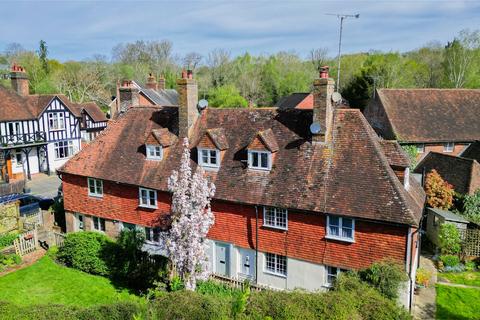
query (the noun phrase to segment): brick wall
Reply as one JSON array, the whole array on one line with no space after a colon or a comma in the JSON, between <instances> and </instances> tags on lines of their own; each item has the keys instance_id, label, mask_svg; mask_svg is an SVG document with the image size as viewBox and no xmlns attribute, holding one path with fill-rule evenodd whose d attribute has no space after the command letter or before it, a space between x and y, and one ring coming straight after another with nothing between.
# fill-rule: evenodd
<instances>
[{"instance_id":1,"label":"brick wall","mask_svg":"<svg viewBox=\"0 0 480 320\"><path fill-rule=\"evenodd\" d=\"M417 156L417 161L419 161L424 157L430 152L434 152L443 153L450 155L455 156L459 155L469 144L456 144L455 143L453 152L444 152L444 143L440 144L425 145L425 151L422 153L418 153Z\"/></svg>"},{"instance_id":2,"label":"brick wall","mask_svg":"<svg viewBox=\"0 0 480 320\"><path fill-rule=\"evenodd\" d=\"M353 269L366 267L375 261L388 257L405 263L407 227L394 226L357 220L355 222L355 243L350 243L325 239L325 216L321 214L310 214L288 211L288 231L284 231L263 227L263 208L259 207L259 220L258 247L260 251L280 254L295 258L317 263ZM170 195L158 192L158 203L159 209L147 211L138 207L138 187L122 185L111 182L104 181L104 195L102 199L89 197L87 191L87 179L83 177L64 175L63 182L66 210L72 212L78 212L141 225L154 225L159 221L158 217L165 217L170 208ZM215 215L215 223L208 235L210 239L228 242L244 248L255 248L255 207L217 201L212 204L212 209ZM67 215L67 226L69 220Z\"/></svg>"}]
</instances>

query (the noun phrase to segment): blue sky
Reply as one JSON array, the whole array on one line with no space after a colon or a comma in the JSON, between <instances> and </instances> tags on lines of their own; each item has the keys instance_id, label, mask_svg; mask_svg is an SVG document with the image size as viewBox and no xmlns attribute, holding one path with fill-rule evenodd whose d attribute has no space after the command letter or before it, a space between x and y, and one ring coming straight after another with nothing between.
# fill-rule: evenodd
<instances>
[{"instance_id":1,"label":"blue sky","mask_svg":"<svg viewBox=\"0 0 480 320\"><path fill-rule=\"evenodd\" d=\"M25 1L8 2L0 0L0 52L11 42L18 42L28 49L36 49L41 38L47 41L51 58L63 60L88 58L95 54L102 54L110 57L112 47L121 42L169 39L174 43L174 52L180 55L193 51L205 54L215 48L224 48L237 55L247 51L256 54L266 54L284 50L294 50L305 58L312 48L327 47L331 56L336 56L339 20L324 13L360 13L360 19L347 19L344 27L343 52L354 52L374 50L392 51L406 51L417 48L430 41L437 40L443 43L453 38L458 31L465 28L475 29L480 27L480 1L439 0L421 1L355 1L285 0L269 1L265 0L223 1L219 0L175 1Z\"/></svg>"}]
</instances>

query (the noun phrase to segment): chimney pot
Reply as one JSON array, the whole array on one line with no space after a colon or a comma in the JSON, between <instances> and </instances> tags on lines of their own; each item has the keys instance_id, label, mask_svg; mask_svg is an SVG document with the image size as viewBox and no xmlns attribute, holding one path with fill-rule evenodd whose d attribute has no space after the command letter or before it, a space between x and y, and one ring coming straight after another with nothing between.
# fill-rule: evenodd
<instances>
[{"instance_id":1,"label":"chimney pot","mask_svg":"<svg viewBox=\"0 0 480 320\"><path fill-rule=\"evenodd\" d=\"M159 78L159 79L157 87L160 90L165 90L165 87L166 81L163 75Z\"/></svg>"},{"instance_id":2,"label":"chimney pot","mask_svg":"<svg viewBox=\"0 0 480 320\"><path fill-rule=\"evenodd\" d=\"M187 71L183 69L181 74L181 78L183 79L187 79Z\"/></svg>"},{"instance_id":3,"label":"chimney pot","mask_svg":"<svg viewBox=\"0 0 480 320\"><path fill-rule=\"evenodd\" d=\"M324 66L320 68L320 78L329 78L329 68L328 66Z\"/></svg>"},{"instance_id":4,"label":"chimney pot","mask_svg":"<svg viewBox=\"0 0 480 320\"><path fill-rule=\"evenodd\" d=\"M188 71L187 69L187 78L189 79L193 79L193 71L189 69Z\"/></svg>"}]
</instances>

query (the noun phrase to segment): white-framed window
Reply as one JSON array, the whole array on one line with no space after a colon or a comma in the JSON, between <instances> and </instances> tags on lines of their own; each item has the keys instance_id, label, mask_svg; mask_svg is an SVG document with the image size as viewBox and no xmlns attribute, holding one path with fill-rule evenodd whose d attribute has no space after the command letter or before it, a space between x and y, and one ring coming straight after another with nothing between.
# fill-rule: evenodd
<instances>
[{"instance_id":1,"label":"white-framed window","mask_svg":"<svg viewBox=\"0 0 480 320\"><path fill-rule=\"evenodd\" d=\"M163 150L162 146L158 145L146 145L146 153L147 159L152 160L162 160L163 156Z\"/></svg>"},{"instance_id":2,"label":"white-framed window","mask_svg":"<svg viewBox=\"0 0 480 320\"><path fill-rule=\"evenodd\" d=\"M354 240L354 227L355 221L351 218L342 217L331 215L327 215L327 232L325 237L344 241L353 242Z\"/></svg>"},{"instance_id":3,"label":"white-framed window","mask_svg":"<svg viewBox=\"0 0 480 320\"><path fill-rule=\"evenodd\" d=\"M18 167L22 167L23 165L23 155L21 150L17 150L19 151L15 151L15 156L16 166Z\"/></svg>"},{"instance_id":4,"label":"white-framed window","mask_svg":"<svg viewBox=\"0 0 480 320\"><path fill-rule=\"evenodd\" d=\"M425 152L425 145L423 144L417 144L416 147L417 153L420 154Z\"/></svg>"},{"instance_id":5,"label":"white-framed window","mask_svg":"<svg viewBox=\"0 0 480 320\"><path fill-rule=\"evenodd\" d=\"M160 228L155 228L145 227L145 240L148 242L159 243L160 241L160 235L161 231Z\"/></svg>"},{"instance_id":6,"label":"white-framed window","mask_svg":"<svg viewBox=\"0 0 480 320\"><path fill-rule=\"evenodd\" d=\"M449 153L454 151L454 146L455 146L453 142L449 142L444 144L443 152L447 152Z\"/></svg>"},{"instance_id":7,"label":"white-framed window","mask_svg":"<svg viewBox=\"0 0 480 320\"><path fill-rule=\"evenodd\" d=\"M67 140L69 141L63 141L55 142L54 146L55 154L55 159L63 159L68 158L74 155L74 145L72 140Z\"/></svg>"},{"instance_id":8,"label":"white-framed window","mask_svg":"<svg viewBox=\"0 0 480 320\"><path fill-rule=\"evenodd\" d=\"M64 113L62 112L50 112L52 113L48 113L48 117L49 129L52 130L64 130L65 128Z\"/></svg>"},{"instance_id":9,"label":"white-framed window","mask_svg":"<svg viewBox=\"0 0 480 320\"><path fill-rule=\"evenodd\" d=\"M157 208L157 191L150 189L140 187L139 190L139 204L141 207L150 208Z\"/></svg>"},{"instance_id":10,"label":"white-framed window","mask_svg":"<svg viewBox=\"0 0 480 320\"><path fill-rule=\"evenodd\" d=\"M265 253L265 270L267 273L271 273L277 275L283 276L287 276L287 257L285 256L280 255L271 253Z\"/></svg>"},{"instance_id":11,"label":"white-framed window","mask_svg":"<svg viewBox=\"0 0 480 320\"><path fill-rule=\"evenodd\" d=\"M198 151L198 163L203 167L211 167L218 168L220 160L219 155L219 150L215 149L207 149L199 148Z\"/></svg>"},{"instance_id":12,"label":"white-framed window","mask_svg":"<svg viewBox=\"0 0 480 320\"><path fill-rule=\"evenodd\" d=\"M138 230L137 225L125 222L122 222L121 225L121 230L125 230L124 229L133 231L134 230Z\"/></svg>"},{"instance_id":13,"label":"white-framed window","mask_svg":"<svg viewBox=\"0 0 480 320\"><path fill-rule=\"evenodd\" d=\"M260 170L270 170L271 168L271 152L265 151L248 150L248 164L249 168Z\"/></svg>"},{"instance_id":14,"label":"white-framed window","mask_svg":"<svg viewBox=\"0 0 480 320\"><path fill-rule=\"evenodd\" d=\"M76 216L76 231L81 231L85 230L84 219L84 215L77 213Z\"/></svg>"},{"instance_id":15,"label":"white-framed window","mask_svg":"<svg viewBox=\"0 0 480 320\"><path fill-rule=\"evenodd\" d=\"M97 231L105 232L106 229L105 224L105 219L100 217L92 216L92 228Z\"/></svg>"},{"instance_id":16,"label":"white-framed window","mask_svg":"<svg viewBox=\"0 0 480 320\"><path fill-rule=\"evenodd\" d=\"M287 209L271 207L264 207L264 218L263 225L269 227L281 229L286 230L288 229L288 213Z\"/></svg>"},{"instance_id":17,"label":"white-framed window","mask_svg":"<svg viewBox=\"0 0 480 320\"><path fill-rule=\"evenodd\" d=\"M103 197L103 181L99 179L89 178L88 179L88 195L90 196L99 197Z\"/></svg>"},{"instance_id":18,"label":"white-framed window","mask_svg":"<svg viewBox=\"0 0 480 320\"><path fill-rule=\"evenodd\" d=\"M324 285L328 287L334 286L333 285L338 276L341 272L345 272L348 271L337 267L327 266L325 268L326 274L325 281Z\"/></svg>"}]
</instances>

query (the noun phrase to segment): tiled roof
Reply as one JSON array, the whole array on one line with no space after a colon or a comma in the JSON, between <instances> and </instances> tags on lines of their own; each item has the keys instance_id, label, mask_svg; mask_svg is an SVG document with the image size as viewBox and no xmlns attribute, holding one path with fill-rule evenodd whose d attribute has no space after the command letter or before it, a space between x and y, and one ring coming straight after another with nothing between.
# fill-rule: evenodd
<instances>
[{"instance_id":1,"label":"tiled roof","mask_svg":"<svg viewBox=\"0 0 480 320\"><path fill-rule=\"evenodd\" d=\"M392 140L379 140L380 144L391 166L409 167L410 161L406 153L396 141Z\"/></svg>"},{"instance_id":2,"label":"tiled roof","mask_svg":"<svg viewBox=\"0 0 480 320\"><path fill-rule=\"evenodd\" d=\"M476 141L471 144L461 153L461 157L470 159L474 159L480 162L480 141Z\"/></svg>"},{"instance_id":3,"label":"tiled roof","mask_svg":"<svg viewBox=\"0 0 480 320\"><path fill-rule=\"evenodd\" d=\"M0 85L0 121L29 120L37 119L52 100L56 97L61 100L64 105L77 117L81 117L81 112L84 108L94 121L107 121L106 117L97 105L93 102L80 104L71 102L65 95L59 94L34 95L22 96Z\"/></svg>"},{"instance_id":4,"label":"tiled roof","mask_svg":"<svg viewBox=\"0 0 480 320\"><path fill-rule=\"evenodd\" d=\"M429 152L420 162L415 169L416 173L427 173L434 169L439 173L441 177L453 186L456 192L463 194L473 193L476 189L480 187L480 165L476 160L435 152Z\"/></svg>"},{"instance_id":5,"label":"tiled roof","mask_svg":"<svg viewBox=\"0 0 480 320\"><path fill-rule=\"evenodd\" d=\"M178 94L176 90L172 89L168 89L158 90L150 89L143 87L141 87L141 91L151 100L152 100L154 104L162 106L177 106L178 104Z\"/></svg>"},{"instance_id":6,"label":"tiled roof","mask_svg":"<svg viewBox=\"0 0 480 320\"><path fill-rule=\"evenodd\" d=\"M480 139L480 123L479 119L480 109L480 89L378 89L378 97L382 104L393 130L393 134L396 139L403 142L457 142L472 141Z\"/></svg>"},{"instance_id":7,"label":"tiled roof","mask_svg":"<svg viewBox=\"0 0 480 320\"><path fill-rule=\"evenodd\" d=\"M311 93L294 93L292 94L284 97L279 100L274 106L280 109L293 109L298 107L305 99L311 95ZM312 109L313 107L313 96L311 99L311 105L305 107Z\"/></svg>"},{"instance_id":8,"label":"tiled roof","mask_svg":"<svg viewBox=\"0 0 480 320\"><path fill-rule=\"evenodd\" d=\"M216 185L215 199L240 203L283 207L292 209L336 214L413 225L418 224L422 211L424 193L419 185L413 182L409 194L403 187L391 168L376 135L358 110L337 110L335 117L333 148L327 148L324 144L312 143L308 128L312 120L312 110L278 110L274 108L254 109L209 109L204 110L194 126L190 140L191 146L196 146L209 129L224 128L228 145L218 171L206 173ZM132 108L100 134L95 141L84 148L61 168L61 172L153 188L166 191L168 178L174 170L178 169L182 150L181 140L171 146L162 161L146 161L141 147L152 130L164 128L178 135L178 107L162 107L152 106ZM270 172L263 172L247 169L247 146L258 133L270 129L279 146ZM196 165L196 152L192 152L192 165Z\"/></svg>"},{"instance_id":9,"label":"tiled roof","mask_svg":"<svg viewBox=\"0 0 480 320\"><path fill-rule=\"evenodd\" d=\"M214 129L209 129L208 128L207 133L210 137L217 148L222 151L228 149L229 145L228 146L228 141L226 137L225 130L222 128L212 128Z\"/></svg>"}]
</instances>

